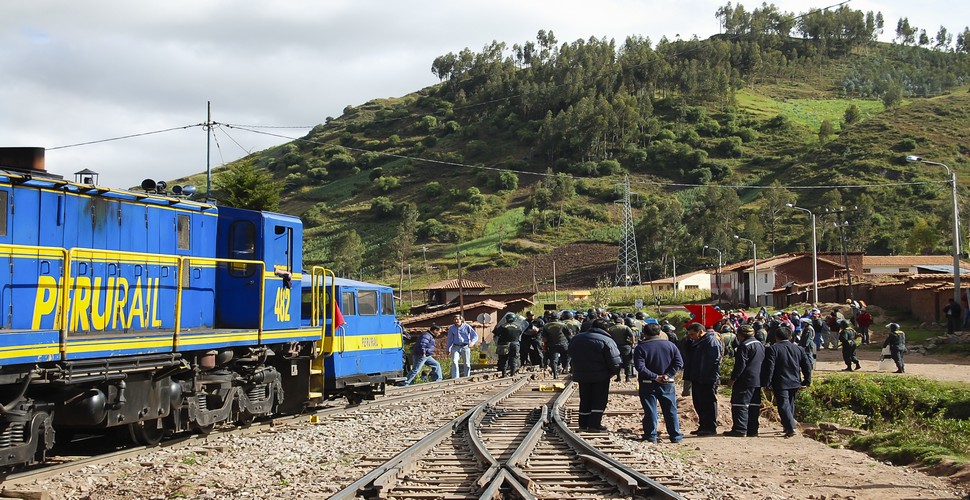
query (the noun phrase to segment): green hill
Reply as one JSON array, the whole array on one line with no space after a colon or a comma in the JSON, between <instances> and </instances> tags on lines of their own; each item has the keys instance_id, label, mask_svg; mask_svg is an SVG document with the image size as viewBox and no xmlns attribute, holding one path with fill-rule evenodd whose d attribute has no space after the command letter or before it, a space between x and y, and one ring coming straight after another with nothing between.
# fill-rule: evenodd
<instances>
[{"instance_id":1,"label":"green hill","mask_svg":"<svg viewBox=\"0 0 970 500\"><path fill-rule=\"evenodd\" d=\"M816 33L808 17L788 18L766 7L752 12L771 20L765 29L736 28L710 40L660 41L631 37L621 43L593 38L560 44L551 32L540 31L536 40L510 46L496 42L477 53L467 50L437 58L431 67L442 83L400 98L375 100L347 108L297 141L257 153L226 167L254 166L283 187L281 211L302 216L306 226L305 261L331 266L341 274L394 282L412 265L418 284L455 274L457 248L462 251L463 265L474 269L525 264L530 257L575 242L615 244L619 237L621 182L630 177L641 262L650 261L654 275L670 275L674 258L680 272L711 263L702 253L703 244L721 249L727 262L751 255L735 234L757 241L762 255L809 248L810 235L804 214L784 207L789 201L818 213L821 250L850 250L874 254L948 252L949 188L942 168L905 162L905 155L916 154L950 165L960 177L961 209L964 213L970 103L970 59L961 40L957 51L875 43L872 32L847 35ZM862 13L842 8L831 15L830 22L854 26Z\"/></svg>"}]
</instances>

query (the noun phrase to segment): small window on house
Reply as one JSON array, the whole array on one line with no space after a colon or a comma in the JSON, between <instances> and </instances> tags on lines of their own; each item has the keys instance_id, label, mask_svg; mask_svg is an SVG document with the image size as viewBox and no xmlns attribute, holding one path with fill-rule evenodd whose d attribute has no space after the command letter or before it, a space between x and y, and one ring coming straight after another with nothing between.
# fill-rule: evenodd
<instances>
[{"instance_id":1,"label":"small window on house","mask_svg":"<svg viewBox=\"0 0 970 500\"><path fill-rule=\"evenodd\" d=\"M699 286L697 285L685 285L684 288L686 290L695 290L699 289Z\"/></svg>"},{"instance_id":2,"label":"small window on house","mask_svg":"<svg viewBox=\"0 0 970 500\"><path fill-rule=\"evenodd\" d=\"M870 268L863 268L863 273L866 274L871 274L871 272L872 272Z\"/></svg>"},{"instance_id":3,"label":"small window on house","mask_svg":"<svg viewBox=\"0 0 970 500\"><path fill-rule=\"evenodd\" d=\"M341 311L344 316L352 316L357 315L356 303L353 291L345 291L341 293L342 297Z\"/></svg>"},{"instance_id":4,"label":"small window on house","mask_svg":"<svg viewBox=\"0 0 970 500\"><path fill-rule=\"evenodd\" d=\"M768 282L768 277L767 273L764 277L764 283L767 284Z\"/></svg>"},{"instance_id":5,"label":"small window on house","mask_svg":"<svg viewBox=\"0 0 970 500\"><path fill-rule=\"evenodd\" d=\"M908 268L899 268L899 271L897 272L903 273L910 272L910 269Z\"/></svg>"},{"instance_id":6,"label":"small window on house","mask_svg":"<svg viewBox=\"0 0 970 500\"><path fill-rule=\"evenodd\" d=\"M378 294L376 290L358 290L358 311L361 316L370 316L377 315L378 311Z\"/></svg>"},{"instance_id":7,"label":"small window on house","mask_svg":"<svg viewBox=\"0 0 970 500\"><path fill-rule=\"evenodd\" d=\"M388 292L381 292L381 315L392 316L395 314L394 307L394 297L392 293Z\"/></svg>"},{"instance_id":8,"label":"small window on house","mask_svg":"<svg viewBox=\"0 0 970 500\"><path fill-rule=\"evenodd\" d=\"M180 250L191 250L191 220L189 215L181 214L177 216L177 248Z\"/></svg>"}]
</instances>

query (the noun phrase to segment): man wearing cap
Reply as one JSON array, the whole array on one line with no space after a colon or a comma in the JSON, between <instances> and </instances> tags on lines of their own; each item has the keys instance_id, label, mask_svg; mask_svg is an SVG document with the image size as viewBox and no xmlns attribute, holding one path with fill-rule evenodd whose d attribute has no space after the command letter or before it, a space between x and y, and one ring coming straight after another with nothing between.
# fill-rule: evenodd
<instances>
[{"instance_id":1,"label":"man wearing cap","mask_svg":"<svg viewBox=\"0 0 970 500\"><path fill-rule=\"evenodd\" d=\"M714 331L706 329L703 324L694 322L689 325L687 331L687 356L685 360L684 379L691 381L691 392L692 402L699 421L699 427L690 433L701 436L707 436L716 434L717 420L717 388L720 378L720 367L723 351L722 346Z\"/></svg>"},{"instance_id":2,"label":"man wearing cap","mask_svg":"<svg viewBox=\"0 0 970 500\"><path fill-rule=\"evenodd\" d=\"M589 329L578 334L569 341L568 350L572 365L573 379L579 386L578 429L604 433L609 430L602 424L602 417L608 402L610 381L613 376L619 373L621 363L620 354L616 344L607 332L610 324L603 318L596 318Z\"/></svg>"},{"instance_id":3,"label":"man wearing cap","mask_svg":"<svg viewBox=\"0 0 970 500\"><path fill-rule=\"evenodd\" d=\"M461 315L457 314L453 316L453 324L448 328L447 335L447 349L452 358L451 378L456 379L462 376L469 376L471 365L471 349L479 340L478 333L471 326L464 322L464 318ZM463 358L463 364L459 365L460 358Z\"/></svg>"},{"instance_id":4,"label":"man wearing cap","mask_svg":"<svg viewBox=\"0 0 970 500\"><path fill-rule=\"evenodd\" d=\"M736 333L739 344L735 351L735 363L728 385L732 387L731 402L732 419L733 423L732 429L723 433L727 436L738 437L758 437L761 396L761 374L765 353L763 344L754 337L754 329L749 325L741 325Z\"/></svg>"},{"instance_id":5,"label":"man wearing cap","mask_svg":"<svg viewBox=\"0 0 970 500\"><path fill-rule=\"evenodd\" d=\"M780 326L773 331L775 342L766 348L762 376L762 387L771 387L775 396L785 437L795 436L797 423L794 418L796 393L799 389L810 386L811 380L811 365L804 350L790 341L792 332L787 326Z\"/></svg>"},{"instance_id":6,"label":"man wearing cap","mask_svg":"<svg viewBox=\"0 0 970 500\"><path fill-rule=\"evenodd\" d=\"M436 324L432 324L428 330L422 333L412 347L412 354L416 361L413 369L407 376L407 378L403 385L410 385L425 365L431 367L430 381L434 382L442 380L442 372L440 364L433 357L435 346L435 337L441 332L441 327Z\"/></svg>"},{"instance_id":7,"label":"man wearing cap","mask_svg":"<svg viewBox=\"0 0 970 500\"><path fill-rule=\"evenodd\" d=\"M510 312L505 315L502 323L497 326L493 331L493 337L496 343L496 349L498 356L498 368L501 372L501 376L505 377L507 372L511 375L516 375L519 365L519 351L523 330L518 321L518 316L514 313Z\"/></svg>"},{"instance_id":8,"label":"man wearing cap","mask_svg":"<svg viewBox=\"0 0 970 500\"><path fill-rule=\"evenodd\" d=\"M634 352L634 359L639 381L638 393L644 413L642 421L643 440L656 443L658 439L658 419L657 406L658 402L663 413L665 425L670 441L676 443L684 439L679 427L674 379L677 372L683 368L683 361L677 346L661 337L661 326L655 322L644 326L644 340L637 345Z\"/></svg>"}]
</instances>

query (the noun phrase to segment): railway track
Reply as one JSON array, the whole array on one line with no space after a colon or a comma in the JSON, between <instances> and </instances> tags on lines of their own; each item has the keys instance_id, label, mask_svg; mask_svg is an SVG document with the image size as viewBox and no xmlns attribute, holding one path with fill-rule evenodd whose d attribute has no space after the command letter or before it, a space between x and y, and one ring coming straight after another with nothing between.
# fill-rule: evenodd
<instances>
[{"instance_id":1,"label":"railway track","mask_svg":"<svg viewBox=\"0 0 970 500\"><path fill-rule=\"evenodd\" d=\"M333 496L338 499L361 498L431 498L442 499L491 498L682 498L673 489L622 463L586 440L587 434L579 435L568 427L569 411L566 404L572 394L574 385L570 384L561 391L546 391L541 382L522 378L510 387L436 430Z\"/></svg>"},{"instance_id":2,"label":"railway track","mask_svg":"<svg viewBox=\"0 0 970 500\"><path fill-rule=\"evenodd\" d=\"M154 446L134 446L111 442L103 436L87 436L82 439L60 447L59 454L51 456L48 462L37 464L0 476L0 483L6 489L77 471L93 465L103 465L135 458L162 448L204 450L222 438L255 434L272 430L276 431L328 420L346 420L355 418L362 413L383 411L390 407L413 404L417 401L440 398L456 399L459 394L466 396L467 401L459 405L459 411L475 406L485 394L511 383L510 378L503 381L465 378L405 387L388 388L386 396L356 404L344 404L333 402L326 406L301 414L257 420L242 426L223 425L205 434L185 434L171 437ZM481 391L483 395L479 397L468 396Z\"/></svg>"}]
</instances>

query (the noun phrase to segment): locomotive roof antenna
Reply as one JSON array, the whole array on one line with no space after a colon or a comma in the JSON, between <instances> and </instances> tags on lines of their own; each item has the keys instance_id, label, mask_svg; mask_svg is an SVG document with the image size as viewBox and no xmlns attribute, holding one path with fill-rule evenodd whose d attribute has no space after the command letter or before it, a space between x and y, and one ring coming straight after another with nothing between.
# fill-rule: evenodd
<instances>
[{"instance_id":1,"label":"locomotive roof antenna","mask_svg":"<svg viewBox=\"0 0 970 500\"><path fill-rule=\"evenodd\" d=\"M204 127L207 132L206 171L206 195L207 201L212 199L211 190L211 150L212 128L213 123L211 119L211 101L207 101L207 118Z\"/></svg>"},{"instance_id":2,"label":"locomotive roof antenna","mask_svg":"<svg viewBox=\"0 0 970 500\"><path fill-rule=\"evenodd\" d=\"M630 183L628 174L623 180L623 199L616 202L622 204L623 225L620 238L615 281L615 285L629 286L640 283L640 268L635 238L635 231L630 200Z\"/></svg>"}]
</instances>

